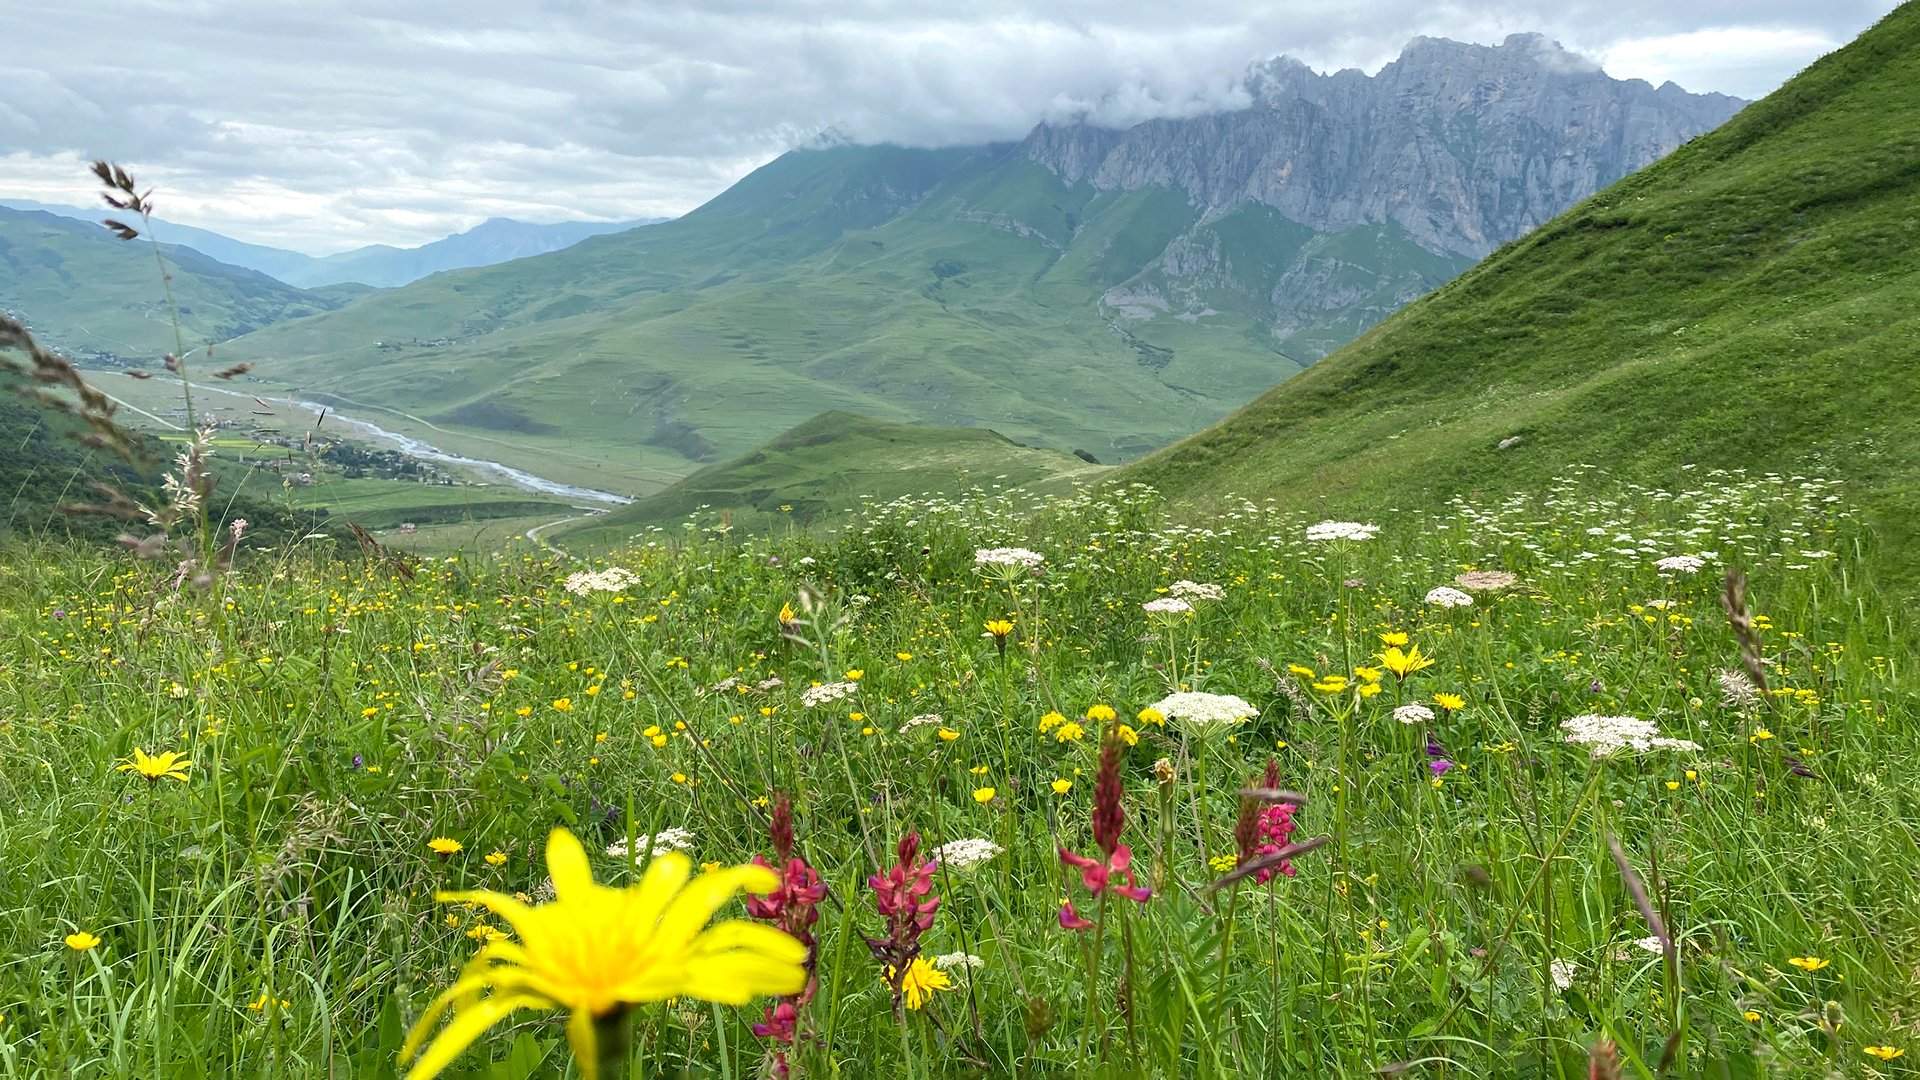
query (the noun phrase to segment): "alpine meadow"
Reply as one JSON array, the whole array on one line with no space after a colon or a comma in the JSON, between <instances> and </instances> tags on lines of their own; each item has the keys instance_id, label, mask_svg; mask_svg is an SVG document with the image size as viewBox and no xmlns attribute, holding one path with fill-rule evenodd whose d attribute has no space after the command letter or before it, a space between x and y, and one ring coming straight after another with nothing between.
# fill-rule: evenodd
<instances>
[{"instance_id":1,"label":"alpine meadow","mask_svg":"<svg viewBox=\"0 0 1920 1080\"><path fill-rule=\"evenodd\" d=\"M652 0L623 9L169 9L108 60L85 12L33 4L0 20L19 52L21 98L1 110L0 418L0 1078L620 1078L1897 1077L1920 1056L1920 701L1914 655L1920 562L1920 6L1460 6L1436 12L1375 0L1344 13L1035 3L930 14L905 3L707 7ZM140 100L111 112L104 73L140 78Z\"/></svg>"}]
</instances>

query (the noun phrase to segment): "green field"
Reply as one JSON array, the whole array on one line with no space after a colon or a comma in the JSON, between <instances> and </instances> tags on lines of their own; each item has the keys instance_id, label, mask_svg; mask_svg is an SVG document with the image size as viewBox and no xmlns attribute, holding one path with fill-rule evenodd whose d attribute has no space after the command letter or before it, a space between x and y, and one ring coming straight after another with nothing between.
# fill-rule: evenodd
<instances>
[{"instance_id":1,"label":"green field","mask_svg":"<svg viewBox=\"0 0 1920 1080\"><path fill-rule=\"evenodd\" d=\"M676 529L687 524L760 532L838 524L857 509L907 496L956 495L970 488L1030 487L1036 490L1060 490L1071 479L1090 480L1103 473L1102 467L1059 452L1021 446L989 430L885 423L837 411L813 418L740 459L703 469L659 493L555 531L554 537L573 547L611 546L653 529Z\"/></svg>"},{"instance_id":2,"label":"green field","mask_svg":"<svg viewBox=\"0 0 1920 1080\"><path fill-rule=\"evenodd\" d=\"M1681 485L1710 467L1842 476L1878 534L1874 573L1903 596L1920 595L1920 451L1920 70L1920 7L1907 3L1854 44L1827 57L1719 129L1564 214L1218 425L1136 465L1125 476L1155 484L1202 512L1243 494L1347 515L1462 497L1478 502L1517 487L1542 485L1570 462L1591 462L1655 485Z\"/></svg>"},{"instance_id":3,"label":"green field","mask_svg":"<svg viewBox=\"0 0 1920 1080\"><path fill-rule=\"evenodd\" d=\"M581 1076L559 1008L577 1003L603 1076L761 1076L783 1056L795 1076L1367 1076L1414 1071L1513 1076L1666 1075L1904 1075L1920 1001L1916 784L1900 765L1920 752L1905 616L1865 584L1871 541L1842 484L1700 472L1693 487L1658 491L1578 468L1543 489L1468 506L1379 507L1372 540L1311 541L1311 516L1250 503L1202 518L1125 485L1051 499L999 494L900 502L862 514L841 537L711 538L622 549L594 567L544 554L366 562L327 541L241 546L232 571L181 589L173 567L79 547L11 546L0 553L0 789L7 801L0 886L0 1076L395 1076L406 1030L418 1022L445 1077ZM806 928L818 987L793 1011L794 1043L751 1029L802 984L803 946L762 928L750 952L688 956L695 927L750 915L731 895L760 872L721 869L776 850L767 815L791 798L795 851L830 890ZM923 929L889 931L870 885L912 833L927 864ZM688 907L665 923L583 879L660 891L685 876L696 861ZM1676 743L1594 756L1568 734L1636 723ZM1097 894L1060 848L1108 862L1104 843L1146 894ZM1726 568L1747 571L1750 666L1716 599ZM446 1025L428 1007L437 991L490 965L498 989L460 1000ZM1282 849L1315 841L1270 882L1231 879ZM976 548L1033 549L1036 570L978 565ZM1297 792L1290 818L1236 793L1249 784ZM542 861L556 825L586 844L577 861ZM1512 575L1473 579L1465 608L1436 602L1464 569ZM141 779L135 750L191 762ZM545 973L520 997L507 993L514 964ZM478 904L434 893L492 889ZM595 997L621 971L641 980ZM1189 611L1143 611L1184 595Z\"/></svg>"}]
</instances>

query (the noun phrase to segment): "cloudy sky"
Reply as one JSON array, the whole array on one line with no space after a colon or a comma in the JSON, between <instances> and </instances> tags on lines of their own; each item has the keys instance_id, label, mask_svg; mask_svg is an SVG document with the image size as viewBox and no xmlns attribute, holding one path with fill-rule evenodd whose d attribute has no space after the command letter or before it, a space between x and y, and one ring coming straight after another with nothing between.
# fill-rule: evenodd
<instances>
[{"instance_id":1,"label":"cloudy sky","mask_svg":"<svg viewBox=\"0 0 1920 1080\"><path fill-rule=\"evenodd\" d=\"M1286 52L1320 69L1380 67L1415 33L1493 44L1511 32L1539 31L1602 63L1609 74L1757 98L1891 9L1894 0L1227 0L838 0L328 0L149 0L138 2L7 0L0 4L0 40L10 44L0 115L0 196L89 204L82 161L108 155L157 188L162 217L319 254L372 242L419 244L500 214L534 220L672 215L690 209L782 150L834 130L856 140L935 145L1017 138L1041 119L1087 112L1111 124L1233 106L1247 65Z\"/></svg>"}]
</instances>

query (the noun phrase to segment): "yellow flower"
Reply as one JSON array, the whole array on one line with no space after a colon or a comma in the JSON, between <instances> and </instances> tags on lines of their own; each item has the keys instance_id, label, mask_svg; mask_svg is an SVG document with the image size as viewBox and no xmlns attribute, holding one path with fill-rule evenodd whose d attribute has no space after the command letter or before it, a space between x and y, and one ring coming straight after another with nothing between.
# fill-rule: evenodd
<instances>
[{"instance_id":1,"label":"yellow flower","mask_svg":"<svg viewBox=\"0 0 1920 1080\"><path fill-rule=\"evenodd\" d=\"M1071 721L1066 721L1054 731L1054 736L1057 742L1062 743L1080 740L1084 735L1084 729L1081 724Z\"/></svg>"},{"instance_id":2,"label":"yellow flower","mask_svg":"<svg viewBox=\"0 0 1920 1080\"><path fill-rule=\"evenodd\" d=\"M1364 682L1369 683L1378 683L1382 677L1382 672L1377 668L1365 666L1360 666L1353 669L1353 675Z\"/></svg>"},{"instance_id":3,"label":"yellow flower","mask_svg":"<svg viewBox=\"0 0 1920 1080\"><path fill-rule=\"evenodd\" d=\"M1055 794L1064 796L1070 792L1073 786L1073 781L1065 778L1056 778L1051 783L1051 787Z\"/></svg>"},{"instance_id":4,"label":"yellow flower","mask_svg":"<svg viewBox=\"0 0 1920 1080\"><path fill-rule=\"evenodd\" d=\"M1313 683L1312 688L1319 692L1329 694L1336 694L1344 691L1348 685L1348 680L1345 676L1335 675L1328 675Z\"/></svg>"},{"instance_id":5,"label":"yellow flower","mask_svg":"<svg viewBox=\"0 0 1920 1080\"><path fill-rule=\"evenodd\" d=\"M1863 1048L1863 1052L1884 1062L1903 1056L1904 1049L1886 1045L1870 1045Z\"/></svg>"},{"instance_id":6,"label":"yellow flower","mask_svg":"<svg viewBox=\"0 0 1920 1080\"><path fill-rule=\"evenodd\" d=\"M1165 726L1165 716L1157 709L1150 706L1140 710L1136 715L1137 721L1143 725Z\"/></svg>"},{"instance_id":7,"label":"yellow flower","mask_svg":"<svg viewBox=\"0 0 1920 1080\"><path fill-rule=\"evenodd\" d=\"M865 673L863 669L848 669L844 674L846 680L852 682L858 682L863 678Z\"/></svg>"},{"instance_id":8,"label":"yellow flower","mask_svg":"<svg viewBox=\"0 0 1920 1080\"><path fill-rule=\"evenodd\" d=\"M555 710L563 713L572 711L573 704L569 697L562 697L552 700L551 707Z\"/></svg>"},{"instance_id":9,"label":"yellow flower","mask_svg":"<svg viewBox=\"0 0 1920 1080\"><path fill-rule=\"evenodd\" d=\"M1088 707L1084 715L1090 721L1100 723L1112 721L1117 718L1117 713L1109 705L1097 703Z\"/></svg>"},{"instance_id":10,"label":"yellow flower","mask_svg":"<svg viewBox=\"0 0 1920 1080\"><path fill-rule=\"evenodd\" d=\"M508 860L508 856L503 852L497 850L489 853L485 857L485 862L491 866L497 867L505 864Z\"/></svg>"},{"instance_id":11,"label":"yellow flower","mask_svg":"<svg viewBox=\"0 0 1920 1080\"><path fill-rule=\"evenodd\" d=\"M987 620L983 625L986 632L995 638L1002 639L1010 635L1014 627L1011 621L1003 619Z\"/></svg>"},{"instance_id":12,"label":"yellow flower","mask_svg":"<svg viewBox=\"0 0 1920 1080\"><path fill-rule=\"evenodd\" d=\"M1288 672L1302 678L1313 679L1317 678L1318 674L1314 669L1298 664L1288 664Z\"/></svg>"},{"instance_id":13,"label":"yellow flower","mask_svg":"<svg viewBox=\"0 0 1920 1080\"><path fill-rule=\"evenodd\" d=\"M1743 1020L1750 1022L1759 1022L1762 1018L1762 1014L1757 1011L1749 1009L1742 1013Z\"/></svg>"},{"instance_id":14,"label":"yellow flower","mask_svg":"<svg viewBox=\"0 0 1920 1080\"><path fill-rule=\"evenodd\" d=\"M913 660L913 653L906 651L898 651L895 655L897 661L906 662Z\"/></svg>"},{"instance_id":15,"label":"yellow flower","mask_svg":"<svg viewBox=\"0 0 1920 1080\"><path fill-rule=\"evenodd\" d=\"M1749 740L1751 744L1757 744L1761 742L1773 739L1775 736L1764 726L1759 728L1751 735Z\"/></svg>"},{"instance_id":16,"label":"yellow flower","mask_svg":"<svg viewBox=\"0 0 1920 1080\"><path fill-rule=\"evenodd\" d=\"M935 968L922 957L916 957L910 963L904 976L900 981L900 989L908 1009L919 1010L930 1000L935 991L948 991L953 989L952 980L948 974ZM896 969L890 965L887 969L887 977L891 982L896 976Z\"/></svg>"},{"instance_id":17,"label":"yellow flower","mask_svg":"<svg viewBox=\"0 0 1920 1080\"><path fill-rule=\"evenodd\" d=\"M1115 734L1117 738L1129 746L1137 745L1139 737L1135 729L1125 724L1117 725Z\"/></svg>"},{"instance_id":18,"label":"yellow flower","mask_svg":"<svg viewBox=\"0 0 1920 1080\"><path fill-rule=\"evenodd\" d=\"M1827 959L1808 956L1789 957L1788 963L1792 966L1807 972L1814 972L1822 969L1830 965L1831 961Z\"/></svg>"},{"instance_id":19,"label":"yellow flower","mask_svg":"<svg viewBox=\"0 0 1920 1080\"><path fill-rule=\"evenodd\" d=\"M117 771L136 773L152 783L162 779L186 781L188 777L185 770L193 764L177 752L166 752L149 756L143 749L135 747L132 758L115 766Z\"/></svg>"},{"instance_id":20,"label":"yellow flower","mask_svg":"<svg viewBox=\"0 0 1920 1080\"><path fill-rule=\"evenodd\" d=\"M989 786L975 789L972 793L972 797L976 803L985 804L990 802L994 799L996 792L995 788Z\"/></svg>"},{"instance_id":21,"label":"yellow flower","mask_svg":"<svg viewBox=\"0 0 1920 1080\"><path fill-rule=\"evenodd\" d=\"M1057 711L1049 711L1039 719L1039 730L1044 733L1052 730L1056 727L1066 722L1066 718Z\"/></svg>"},{"instance_id":22,"label":"yellow flower","mask_svg":"<svg viewBox=\"0 0 1920 1080\"><path fill-rule=\"evenodd\" d=\"M1464 707L1465 701L1461 695L1447 693L1436 693L1433 700L1444 709L1450 712L1458 711Z\"/></svg>"},{"instance_id":23,"label":"yellow flower","mask_svg":"<svg viewBox=\"0 0 1920 1080\"><path fill-rule=\"evenodd\" d=\"M1407 633L1396 631L1379 634L1379 639L1384 646L1393 647L1402 647L1408 645L1409 639Z\"/></svg>"},{"instance_id":24,"label":"yellow flower","mask_svg":"<svg viewBox=\"0 0 1920 1080\"><path fill-rule=\"evenodd\" d=\"M600 1056L596 1023L633 1005L681 997L739 1006L759 996L798 993L805 984L805 947L792 937L767 925L733 919L708 927L708 920L737 892L768 893L779 884L774 871L755 865L736 866L690 880L691 860L676 851L656 855L638 885L620 889L594 883L584 847L564 828L549 835L545 857L557 899L535 907L503 894L483 890L435 894L440 902L476 904L510 924L520 940L490 942L477 952L455 983L428 1005L399 1053L402 1063L415 1060L406 1080L431 1080L487 1029L521 1008L570 1010L567 1036L585 1078L596 1080ZM455 1018L422 1053L428 1035L451 1007Z\"/></svg>"},{"instance_id":25,"label":"yellow flower","mask_svg":"<svg viewBox=\"0 0 1920 1080\"><path fill-rule=\"evenodd\" d=\"M1379 654L1382 666L1402 680L1414 673L1431 666L1436 662L1433 658L1422 655L1417 645L1408 647L1404 652L1399 646L1390 646Z\"/></svg>"},{"instance_id":26,"label":"yellow flower","mask_svg":"<svg viewBox=\"0 0 1920 1080\"><path fill-rule=\"evenodd\" d=\"M943 727L938 729L937 734L938 738L942 741L950 742L957 740L960 736L960 732L950 728Z\"/></svg>"},{"instance_id":27,"label":"yellow flower","mask_svg":"<svg viewBox=\"0 0 1920 1080\"><path fill-rule=\"evenodd\" d=\"M1362 683L1358 688L1358 693L1361 698L1370 698L1377 695L1382 692L1383 688L1379 683L1375 682Z\"/></svg>"},{"instance_id":28,"label":"yellow flower","mask_svg":"<svg viewBox=\"0 0 1920 1080\"><path fill-rule=\"evenodd\" d=\"M445 837L434 837L428 841L428 847L435 853L443 857L448 857L463 850L463 846L459 841Z\"/></svg>"},{"instance_id":29,"label":"yellow flower","mask_svg":"<svg viewBox=\"0 0 1920 1080\"><path fill-rule=\"evenodd\" d=\"M68 948L77 952L83 952L94 948L101 944L101 940L98 936L86 931L79 931L65 936L64 941Z\"/></svg>"}]
</instances>

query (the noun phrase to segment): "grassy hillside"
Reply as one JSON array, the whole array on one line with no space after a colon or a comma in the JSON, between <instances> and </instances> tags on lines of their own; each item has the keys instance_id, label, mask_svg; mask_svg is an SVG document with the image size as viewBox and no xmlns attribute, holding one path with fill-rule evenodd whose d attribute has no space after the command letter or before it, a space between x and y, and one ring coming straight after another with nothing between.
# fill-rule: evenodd
<instances>
[{"instance_id":1,"label":"grassy hillside","mask_svg":"<svg viewBox=\"0 0 1920 1080\"><path fill-rule=\"evenodd\" d=\"M758 446L770 435L824 411L842 410L889 421L989 426L1021 441L1125 461L1205 425L1466 265L1424 252L1390 229L1324 235L1253 209L1207 222L1185 196L1164 188L1112 193L1070 184L1005 147L921 151L887 147L845 147L786 154L685 218L624 234L590 239L563 253L429 279L327 315L274 327L234 344L279 386L397 409L443 427L512 440L527 468L543 453L588 454L618 464L630 489L639 491ZM1159 296L1168 286L1156 261L1177 237L1221 256L1223 269L1202 297L1206 318L1173 317ZM1331 309L1274 309L1276 288L1289 270L1332 283L1351 300Z\"/></svg>"},{"instance_id":2,"label":"grassy hillside","mask_svg":"<svg viewBox=\"0 0 1920 1080\"><path fill-rule=\"evenodd\" d=\"M1103 468L1071 455L1021 445L992 430L902 425L831 410L780 435L752 454L703 469L659 493L551 533L569 546L612 546L648 527L676 527L691 518L709 526L724 521L743 533L791 526L817 525L866 502L884 502L905 496L956 494L974 486L1018 486L1051 480L1098 475Z\"/></svg>"},{"instance_id":3,"label":"grassy hillside","mask_svg":"<svg viewBox=\"0 0 1920 1080\"><path fill-rule=\"evenodd\" d=\"M44 344L81 356L149 360L175 349L175 339L152 248L145 240L121 241L99 227L48 213L0 208L0 310L12 310L28 321ZM351 293L309 293L250 270L227 265L185 247L163 245L188 349L237 336L281 320L323 312L341 306Z\"/></svg>"},{"instance_id":4,"label":"grassy hillside","mask_svg":"<svg viewBox=\"0 0 1920 1080\"><path fill-rule=\"evenodd\" d=\"M1845 477L1881 533L1881 566L1909 591L1920 581L1920 483L1914 476L1920 427L1920 34L1920 5L1910 3L1717 131L1578 206L1218 425L1136 465L1125 474L1201 506L1235 492L1352 514L1540 483L1574 462L1592 462L1642 481L1674 484L1688 468L1825 473Z\"/></svg>"},{"instance_id":5,"label":"grassy hillside","mask_svg":"<svg viewBox=\"0 0 1920 1080\"><path fill-rule=\"evenodd\" d=\"M1100 467L1066 454L1018 445L993 431L979 428L944 428L888 423L841 412L828 412L790 430L754 452L736 460L702 469L663 491L552 534L570 546L611 546L650 526L674 527L693 517L705 525L728 521L739 531L764 531L787 524L812 525L854 508L865 500L884 501L905 495L951 494L976 485L1018 486L1070 476L1098 474Z\"/></svg>"}]
</instances>

